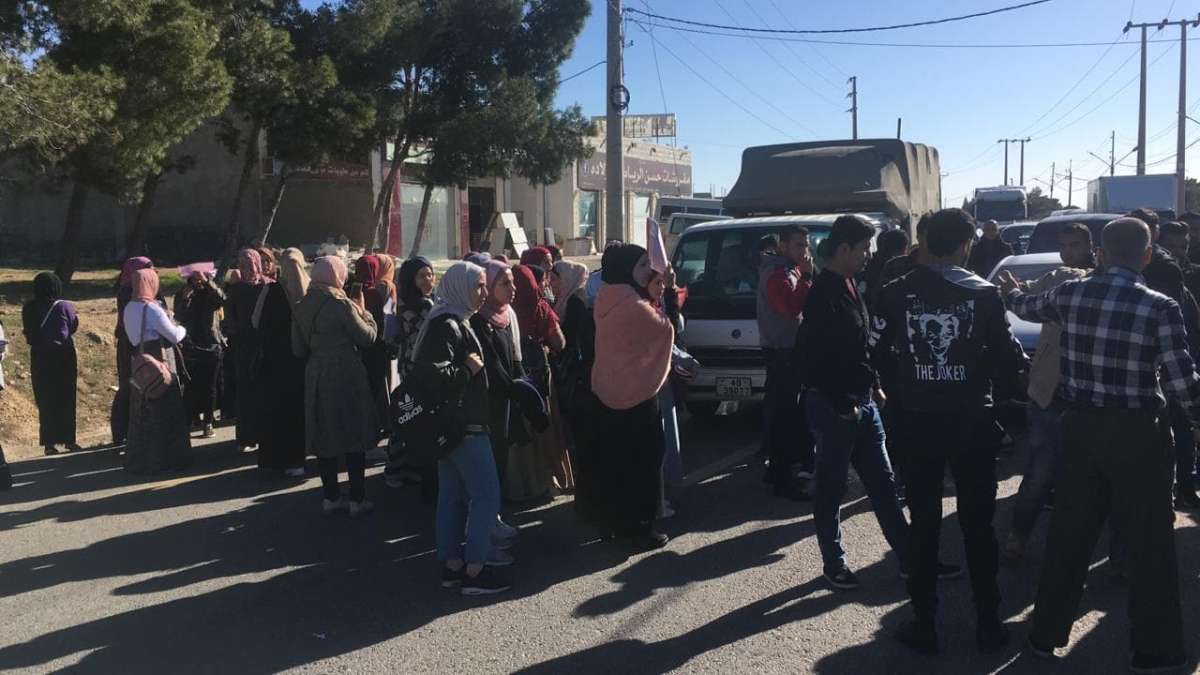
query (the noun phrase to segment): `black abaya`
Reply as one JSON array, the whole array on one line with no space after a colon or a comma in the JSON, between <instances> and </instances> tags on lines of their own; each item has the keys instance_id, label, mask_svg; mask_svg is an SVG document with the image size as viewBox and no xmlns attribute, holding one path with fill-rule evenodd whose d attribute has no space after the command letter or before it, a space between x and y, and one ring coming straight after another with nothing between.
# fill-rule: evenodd
<instances>
[{"instance_id":1,"label":"black abaya","mask_svg":"<svg viewBox=\"0 0 1200 675\"><path fill-rule=\"evenodd\" d=\"M263 468L282 469L302 468L305 461L305 418L304 413L305 361L295 356L291 346L292 326L292 307L284 289L280 284L271 284L266 297L258 330L262 346L262 390L265 394L261 407L262 423L259 429L258 465Z\"/></svg>"}]
</instances>

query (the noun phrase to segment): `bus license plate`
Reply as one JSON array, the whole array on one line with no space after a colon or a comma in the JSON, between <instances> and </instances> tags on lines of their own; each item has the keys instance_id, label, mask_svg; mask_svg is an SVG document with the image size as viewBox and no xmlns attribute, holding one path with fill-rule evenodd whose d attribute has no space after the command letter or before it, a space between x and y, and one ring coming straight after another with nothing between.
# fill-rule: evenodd
<instances>
[{"instance_id":1,"label":"bus license plate","mask_svg":"<svg viewBox=\"0 0 1200 675\"><path fill-rule=\"evenodd\" d=\"M752 389L751 378L747 377L715 377L717 397L724 399L745 399L752 397Z\"/></svg>"}]
</instances>

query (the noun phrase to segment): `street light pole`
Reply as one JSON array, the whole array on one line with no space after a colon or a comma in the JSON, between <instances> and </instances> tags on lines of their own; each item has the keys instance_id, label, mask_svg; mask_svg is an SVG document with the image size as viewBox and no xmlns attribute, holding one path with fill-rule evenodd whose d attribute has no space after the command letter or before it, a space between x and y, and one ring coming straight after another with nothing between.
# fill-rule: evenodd
<instances>
[{"instance_id":1,"label":"street light pole","mask_svg":"<svg viewBox=\"0 0 1200 675\"><path fill-rule=\"evenodd\" d=\"M602 250L609 237L624 239L623 138L623 113L628 104L628 91L623 84L623 44L621 0L607 0L607 7L606 144L606 216L597 223L597 248Z\"/></svg>"}]
</instances>

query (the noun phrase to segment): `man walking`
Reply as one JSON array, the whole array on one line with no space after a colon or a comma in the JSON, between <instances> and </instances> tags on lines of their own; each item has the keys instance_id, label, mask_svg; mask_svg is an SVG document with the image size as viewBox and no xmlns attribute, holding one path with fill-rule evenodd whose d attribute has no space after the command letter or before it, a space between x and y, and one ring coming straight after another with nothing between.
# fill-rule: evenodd
<instances>
[{"instance_id":1,"label":"man walking","mask_svg":"<svg viewBox=\"0 0 1200 675\"><path fill-rule=\"evenodd\" d=\"M813 263L809 248L809 232L804 228L790 224L779 234L779 245L783 254L764 254L757 290L757 320L761 344L767 361L767 370L763 440L770 458L765 481L772 485L775 496L797 501L809 499L808 493L794 472L794 463L799 460L803 474L811 475L813 459L813 444L801 407L797 403L800 387L795 375L793 349L812 281Z\"/></svg>"},{"instance_id":2,"label":"man walking","mask_svg":"<svg viewBox=\"0 0 1200 675\"><path fill-rule=\"evenodd\" d=\"M1103 231L1102 272L1078 281L1069 281L1044 294L1022 294L1016 280L1006 273L1001 281L1008 307L1024 320L1059 323L1062 327L1061 392L1067 409L1062 418L1062 464L1029 641L1033 654L1053 659L1055 648L1067 645L1078 610L1093 548L1105 520L1111 518L1117 534L1127 545L1133 672L1160 672L1185 665L1181 602L1170 493L1172 460L1165 437L1165 393L1182 405L1194 423L1200 410L1200 380L1188 351L1182 313L1177 302L1145 286L1141 274L1153 256L1151 232L1143 221L1126 217L1110 222Z\"/></svg>"},{"instance_id":3,"label":"man walking","mask_svg":"<svg viewBox=\"0 0 1200 675\"><path fill-rule=\"evenodd\" d=\"M981 277L986 278L1000 261L1014 253L1011 245L1006 242L1001 238L998 223L994 220L987 220L982 227L983 235L981 240L973 247L967 265L968 269Z\"/></svg>"},{"instance_id":4,"label":"man walking","mask_svg":"<svg viewBox=\"0 0 1200 675\"><path fill-rule=\"evenodd\" d=\"M885 538L904 566L908 558L909 530L897 498L894 476L886 453L885 436L876 399L882 400L869 350L870 318L853 280L866 264L874 230L857 216L839 216L823 244L822 256L827 262L810 291L796 344L800 369L809 388L805 396L809 423L817 442L814 494L814 523L823 561L824 577L835 588L846 590L858 588L858 580L849 567L841 541L840 510L850 466L854 467L868 495ZM947 567L944 576L952 576L956 569Z\"/></svg>"},{"instance_id":5,"label":"man walking","mask_svg":"<svg viewBox=\"0 0 1200 675\"><path fill-rule=\"evenodd\" d=\"M975 236L975 224L970 215L960 209L945 209L932 216L928 228L928 263L884 287L875 324L881 327L875 353L881 361L896 359L895 386L902 404L903 435L911 440L920 435L922 442L909 442L904 477L911 521L908 589L916 619L903 625L896 636L906 645L928 654L939 651L935 625L937 565L945 469L948 464L955 482L959 517L977 612L976 633L978 647L985 652L997 651L1008 642L1009 632L999 619L998 548L993 526L996 491L996 458L984 440L992 425L991 375L1018 372L1028 365L1023 350L1011 333L998 288L963 268Z\"/></svg>"},{"instance_id":6,"label":"man walking","mask_svg":"<svg viewBox=\"0 0 1200 675\"><path fill-rule=\"evenodd\" d=\"M1024 557L1028 539L1040 513L1054 487L1060 451L1060 429L1063 406L1057 392L1061 379L1059 364L1061 353L1061 326L1054 322L1044 322L1042 326L1035 355L1029 373L1028 395L1031 403L1026 407L1029 430L1029 452L1023 472L1020 487L1014 501L1010 531L1002 552L1002 561L1009 566L1019 565ZM1095 264L1090 230L1082 224L1072 222L1058 233L1059 256L1064 264L1031 283L1021 285L1021 291L1029 293L1045 293L1067 281L1083 278Z\"/></svg>"}]
</instances>

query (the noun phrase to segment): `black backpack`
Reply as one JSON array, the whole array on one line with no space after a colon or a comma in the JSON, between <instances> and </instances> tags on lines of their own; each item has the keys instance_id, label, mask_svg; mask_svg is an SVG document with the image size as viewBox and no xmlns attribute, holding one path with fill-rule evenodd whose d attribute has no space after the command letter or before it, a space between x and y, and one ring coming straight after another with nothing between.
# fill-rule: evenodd
<instances>
[{"instance_id":1,"label":"black backpack","mask_svg":"<svg viewBox=\"0 0 1200 675\"><path fill-rule=\"evenodd\" d=\"M429 393L413 385L417 378L410 376L392 391L391 419L392 432L390 453L404 458L406 463L413 466L428 466L434 464L455 449L466 436L465 415L462 406L462 394L445 401L432 401ZM452 317L446 317L456 336L461 337L461 329Z\"/></svg>"}]
</instances>

